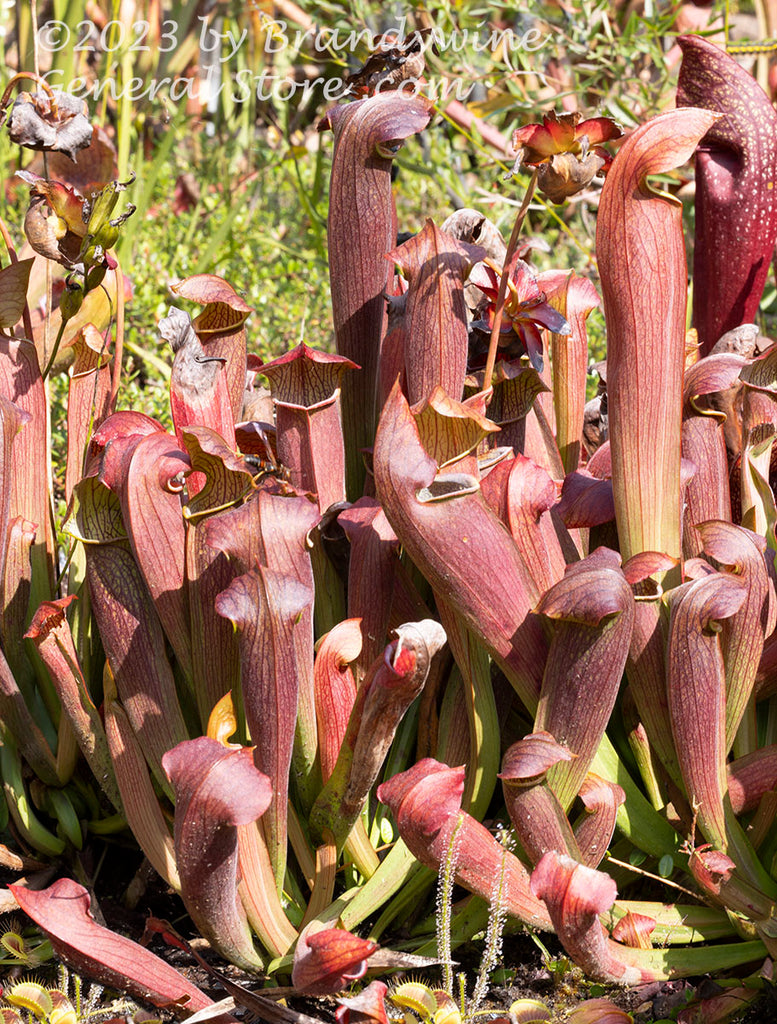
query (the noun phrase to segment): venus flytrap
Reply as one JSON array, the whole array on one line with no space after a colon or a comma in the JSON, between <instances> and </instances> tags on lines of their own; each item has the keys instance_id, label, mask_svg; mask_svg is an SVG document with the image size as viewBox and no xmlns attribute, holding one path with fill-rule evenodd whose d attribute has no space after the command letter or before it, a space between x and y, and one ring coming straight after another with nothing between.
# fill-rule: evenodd
<instances>
[{"instance_id":1,"label":"venus flytrap","mask_svg":"<svg viewBox=\"0 0 777 1024\"><path fill-rule=\"evenodd\" d=\"M28 969L36 968L50 958L54 954L47 939L42 939L40 933L32 934L32 930L24 927L19 918L9 915L0 919L0 945L3 951L0 957L0 965L12 967L24 967Z\"/></svg>"},{"instance_id":2,"label":"venus flytrap","mask_svg":"<svg viewBox=\"0 0 777 1024\"><path fill-rule=\"evenodd\" d=\"M124 1012L129 1018L132 1011L138 1012L129 1000L109 1000L103 997L103 986L93 985L85 992L82 987L81 978L77 975L71 976L63 964L59 971L59 986L47 987L34 979L22 980L13 983L2 995L0 1002L0 1015L6 1024L21 1024L36 1020L46 1024L76 1024L83 1021L102 1021L119 1011Z\"/></svg>"}]
</instances>

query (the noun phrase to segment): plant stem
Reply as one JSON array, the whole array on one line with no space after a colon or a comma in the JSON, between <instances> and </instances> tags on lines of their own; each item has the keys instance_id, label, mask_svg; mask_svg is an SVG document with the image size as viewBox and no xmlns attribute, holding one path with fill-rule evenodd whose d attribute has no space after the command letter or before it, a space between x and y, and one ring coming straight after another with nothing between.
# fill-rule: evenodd
<instances>
[{"instance_id":1,"label":"plant stem","mask_svg":"<svg viewBox=\"0 0 777 1024\"><path fill-rule=\"evenodd\" d=\"M61 322L53 348L45 369L42 375L42 380L46 380L51 370L64 334L65 327L68 321L63 318Z\"/></svg>"},{"instance_id":2,"label":"plant stem","mask_svg":"<svg viewBox=\"0 0 777 1024\"><path fill-rule=\"evenodd\" d=\"M125 326L124 275L117 258L117 265L114 272L116 280L116 336L114 350L114 360L112 370L112 381L109 408L111 412L115 411L115 406L121 379Z\"/></svg>"},{"instance_id":3,"label":"plant stem","mask_svg":"<svg viewBox=\"0 0 777 1024\"><path fill-rule=\"evenodd\" d=\"M508 285L516 251L521 228L535 191L538 177L538 168L535 167L525 195L514 224L505 255L504 264L494 314L494 318L484 376L482 392L490 392L493 375Z\"/></svg>"}]
</instances>

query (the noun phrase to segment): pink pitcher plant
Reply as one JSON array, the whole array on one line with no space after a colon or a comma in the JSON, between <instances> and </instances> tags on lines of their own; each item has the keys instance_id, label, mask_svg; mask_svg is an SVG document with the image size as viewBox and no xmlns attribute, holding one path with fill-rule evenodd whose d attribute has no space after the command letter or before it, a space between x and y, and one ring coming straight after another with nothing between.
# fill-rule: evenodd
<instances>
[{"instance_id":1,"label":"pink pitcher plant","mask_svg":"<svg viewBox=\"0 0 777 1024\"><path fill-rule=\"evenodd\" d=\"M332 992L391 960L364 923L380 911L380 930L425 894L438 871L527 927L556 933L569 956L594 979L627 985L738 967L777 954L775 851L775 503L768 477L774 425L775 358L711 353L718 335L752 317L773 242L741 226L772 219L772 151L760 143L770 116L759 103L724 119L730 58L696 37L685 39L679 106L639 126L606 162L595 244L607 336L608 441L589 458L583 439L588 314L600 301L594 283L562 268L537 274L517 257L517 231L499 266L475 240L456 239L430 220L398 247L389 167L403 141L428 128L430 103L389 92L334 107L320 125L334 132L328 245L337 354L299 346L259 368L272 392L274 423L243 422L241 412L252 326L250 302L215 275L197 275L175 286L176 302L200 304L199 312L173 307L157 328L172 357L170 428L139 411L113 410L108 346L92 325L75 338L68 410L67 532L74 541L71 563L61 572L47 512L45 362L26 333L26 267L11 255L0 314L0 616L0 767L16 834L40 855L54 860L93 832L129 829L146 857L182 899L195 927L221 955L247 970L285 974L299 992ZM76 883L61 878L43 893L14 889L18 901L79 969L162 1004L206 1005L149 959L138 973L120 939L102 936ZM687 272L680 200L648 182L686 164L697 153L697 230L694 275L700 359L687 359ZM521 135L533 168L567 151L577 159L618 133L601 121L550 119ZM630 900L628 872L610 873L607 851L617 842L653 875L683 885L684 903ZM115 188L74 230L87 277L106 260ZM728 451L716 396L734 387L740 396L742 451ZM385 1019L379 982L342 1004L349 1014ZM517 846L508 851L481 822L489 811L510 824ZM453 918L457 942L483 920L472 901ZM484 367L476 317L481 316L497 343ZM720 167L733 177L737 203L719 205ZM713 313L698 306L711 274L721 281ZM33 181L36 209L51 190ZM740 509L732 511L732 465ZM742 275L753 290L742 303Z\"/></svg>"}]
</instances>

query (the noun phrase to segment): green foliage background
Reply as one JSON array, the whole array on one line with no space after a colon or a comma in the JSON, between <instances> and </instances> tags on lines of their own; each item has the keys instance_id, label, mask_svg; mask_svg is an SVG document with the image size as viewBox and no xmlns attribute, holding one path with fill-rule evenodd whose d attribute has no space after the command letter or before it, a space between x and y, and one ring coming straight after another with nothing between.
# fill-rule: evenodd
<instances>
[{"instance_id":1,"label":"green foliage background","mask_svg":"<svg viewBox=\"0 0 777 1024\"><path fill-rule=\"evenodd\" d=\"M131 374L153 408L155 391L164 386L169 357L155 336L155 324L171 302L170 283L193 273L210 272L226 277L257 309L249 322L251 349L267 358L304 339L311 345L329 347L331 338L326 251L326 214L331 135L316 130L327 103L322 87L303 89L303 79L334 82L368 57L367 39L389 30L435 27L440 44L429 58L428 75L432 91L457 82L472 111L506 134L553 108L614 116L627 130L671 101L671 70L665 56L671 46L676 4L648 4L640 14L629 5L583 0L567 5L534 2L518 11L513 3L443 2L398 4L306 2L298 7L301 28L283 5L219 2L206 18L196 3L176 2L165 10L167 36L155 46L143 26L144 4L138 4L132 25L121 23L118 3L101 5L107 22L101 29L88 17L84 0L49 4L39 15L37 61L52 83L88 82L90 113L111 133L118 148L120 176L131 170L139 176L130 194L139 211L124 229L119 255L135 289L126 317ZM476 130L466 131L451 121L442 100L430 129L400 153L396 183L400 230L416 232L428 216L440 222L457 206L473 205L485 211L507 235L525 184L522 173L510 177L510 161L485 144ZM562 208L533 204L526 230L543 237L550 251L534 255L539 267L569 267L596 274L592 256L596 194ZM27 5L3 12L7 63L32 68L36 59ZM203 110L190 100L206 47L222 74L216 98ZM19 149L0 136L0 163L9 178L20 162ZM187 210L174 207L176 184L186 177L198 197ZM2 196L0 213L19 227L23 211L18 200ZM593 322L594 348L602 352L601 322ZM279 83L289 77L298 83L291 97ZM246 87L258 81L267 102ZM136 399L131 387L122 402Z\"/></svg>"}]
</instances>

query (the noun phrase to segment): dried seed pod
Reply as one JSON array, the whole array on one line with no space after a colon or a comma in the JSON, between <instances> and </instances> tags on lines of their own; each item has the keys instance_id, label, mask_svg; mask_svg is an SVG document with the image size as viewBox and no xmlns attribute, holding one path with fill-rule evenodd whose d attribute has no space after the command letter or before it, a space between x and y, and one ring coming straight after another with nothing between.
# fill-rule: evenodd
<instances>
[{"instance_id":1,"label":"dried seed pod","mask_svg":"<svg viewBox=\"0 0 777 1024\"><path fill-rule=\"evenodd\" d=\"M82 239L68 228L63 231L61 219L42 196L35 196L32 200L25 216L24 233L32 249L38 254L68 267L72 266L76 261L80 251Z\"/></svg>"}]
</instances>

